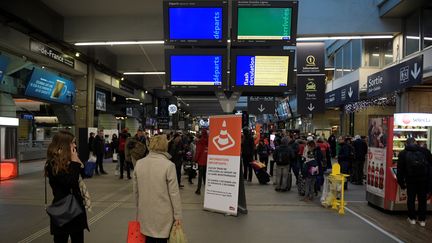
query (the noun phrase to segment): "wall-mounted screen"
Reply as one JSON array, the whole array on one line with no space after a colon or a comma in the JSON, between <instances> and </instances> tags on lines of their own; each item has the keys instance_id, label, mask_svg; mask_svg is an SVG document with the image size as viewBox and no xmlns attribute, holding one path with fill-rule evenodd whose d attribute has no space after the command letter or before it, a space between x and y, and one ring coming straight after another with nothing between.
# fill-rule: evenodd
<instances>
[{"instance_id":1,"label":"wall-mounted screen","mask_svg":"<svg viewBox=\"0 0 432 243\"><path fill-rule=\"evenodd\" d=\"M96 96L96 100L95 105L96 110L105 111L106 111L106 94L104 92L96 91L95 96Z\"/></svg>"},{"instance_id":2,"label":"wall-mounted screen","mask_svg":"<svg viewBox=\"0 0 432 243\"><path fill-rule=\"evenodd\" d=\"M40 99L69 105L74 103L75 95L75 86L74 82L68 79L59 76L53 73L38 68L34 68L31 75L26 87L25 94L26 96L38 98Z\"/></svg>"},{"instance_id":3,"label":"wall-mounted screen","mask_svg":"<svg viewBox=\"0 0 432 243\"><path fill-rule=\"evenodd\" d=\"M165 44L181 45L183 44L196 45L219 45L226 44L227 40L227 11L228 1L164 1L164 28Z\"/></svg>"},{"instance_id":4,"label":"wall-mounted screen","mask_svg":"<svg viewBox=\"0 0 432 243\"><path fill-rule=\"evenodd\" d=\"M199 89L204 90L212 90L223 89L226 84L225 79L226 81L226 50L222 49L214 49L210 50L201 49L197 50L191 49L174 49L170 50L166 50L166 64L167 86L173 89L195 90Z\"/></svg>"},{"instance_id":5,"label":"wall-mounted screen","mask_svg":"<svg viewBox=\"0 0 432 243\"><path fill-rule=\"evenodd\" d=\"M292 82L291 82L293 73L294 51L276 50L262 50L232 50L231 61L231 87L233 90L244 91L280 91L284 92L291 88Z\"/></svg>"},{"instance_id":6,"label":"wall-mounted screen","mask_svg":"<svg viewBox=\"0 0 432 243\"><path fill-rule=\"evenodd\" d=\"M298 1L233 1L233 16L232 27L233 31L232 38L233 45L246 45L250 44L255 45L295 45L296 41L297 27L297 21Z\"/></svg>"}]
</instances>

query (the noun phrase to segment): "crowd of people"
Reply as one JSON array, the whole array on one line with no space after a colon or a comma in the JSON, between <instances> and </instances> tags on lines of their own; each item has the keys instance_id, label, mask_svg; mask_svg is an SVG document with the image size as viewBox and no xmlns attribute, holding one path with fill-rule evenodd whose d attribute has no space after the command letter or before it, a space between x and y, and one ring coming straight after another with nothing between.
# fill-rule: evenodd
<instances>
[{"instance_id":1,"label":"crowd of people","mask_svg":"<svg viewBox=\"0 0 432 243\"><path fill-rule=\"evenodd\" d=\"M185 186L180 183L183 170L190 184L194 184L193 179L198 175L196 194L200 195L202 186L206 181L206 172L209 136L206 128L194 135L187 133L156 134L150 139L144 131L140 129L132 137L126 128L118 136L114 136L110 145L114 151L118 153L119 167L119 178L123 179L124 169L128 179L132 179L137 211L137 219L141 223L140 230L146 237L146 242L167 242L171 228L180 226L182 219L180 189ZM323 185L325 172L332 168L332 163L340 163L341 172L350 175L350 183L358 185L364 184L364 166L368 150L366 138L358 135L354 137L336 137L332 135L327 139L322 136L275 133L277 134L253 134L247 127L242 130L241 158L243 165L243 180L252 181L254 165L258 159L264 166L264 170L272 176L276 192L290 191L293 173L301 200L308 202L314 200ZM48 149L48 158L45 168L45 175L48 179L54 196L53 203L48 207L63 207L65 198L71 194L76 201L73 208L78 215L51 215L51 232L54 236L54 242L67 242L70 236L73 243L84 242L83 231L88 228L86 211L91 209L90 195L85 187L83 170L85 163L81 162L77 153L75 138L70 132L60 131L54 137ZM426 215L426 194L431 191L432 155L429 150L415 144L415 138L408 138L405 150L399 154L397 180L402 189L408 189L408 201L409 221L412 225L418 220L424 227ZM104 147L103 131L99 131L97 135L91 134L89 141L89 150L96 155L96 175L106 173L103 167ZM415 211L416 196L418 200L418 212Z\"/></svg>"}]
</instances>

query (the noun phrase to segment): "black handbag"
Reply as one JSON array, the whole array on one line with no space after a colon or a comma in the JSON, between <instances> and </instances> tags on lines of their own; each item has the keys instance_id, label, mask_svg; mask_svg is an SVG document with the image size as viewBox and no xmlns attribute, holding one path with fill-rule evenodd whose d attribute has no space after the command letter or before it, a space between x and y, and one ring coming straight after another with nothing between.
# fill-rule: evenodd
<instances>
[{"instance_id":1,"label":"black handbag","mask_svg":"<svg viewBox=\"0 0 432 243\"><path fill-rule=\"evenodd\" d=\"M46 211L55 225L61 227L72 220L76 217L83 213L83 209L75 197L72 193L58 201L53 203L46 207ZM45 178L45 205L47 205L47 194L46 175Z\"/></svg>"}]
</instances>

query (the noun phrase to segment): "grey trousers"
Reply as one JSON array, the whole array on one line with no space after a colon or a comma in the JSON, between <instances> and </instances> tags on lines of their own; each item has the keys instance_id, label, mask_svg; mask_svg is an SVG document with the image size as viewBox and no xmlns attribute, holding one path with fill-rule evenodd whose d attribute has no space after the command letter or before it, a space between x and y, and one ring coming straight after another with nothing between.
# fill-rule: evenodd
<instances>
[{"instance_id":1,"label":"grey trousers","mask_svg":"<svg viewBox=\"0 0 432 243\"><path fill-rule=\"evenodd\" d=\"M316 177L314 176L307 176L305 180L305 196L308 197L313 198L314 196L314 189L316 181Z\"/></svg>"},{"instance_id":2,"label":"grey trousers","mask_svg":"<svg viewBox=\"0 0 432 243\"><path fill-rule=\"evenodd\" d=\"M276 189L286 189L288 185L288 176L290 171L290 167L289 165L285 165L283 166L277 165L276 172Z\"/></svg>"}]
</instances>

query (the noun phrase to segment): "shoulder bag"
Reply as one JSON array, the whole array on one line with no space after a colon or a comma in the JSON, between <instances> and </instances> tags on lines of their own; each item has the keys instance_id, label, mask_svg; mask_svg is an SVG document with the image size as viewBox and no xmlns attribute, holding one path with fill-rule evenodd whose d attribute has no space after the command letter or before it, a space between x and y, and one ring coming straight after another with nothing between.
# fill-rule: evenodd
<instances>
[{"instance_id":1,"label":"shoulder bag","mask_svg":"<svg viewBox=\"0 0 432 243\"><path fill-rule=\"evenodd\" d=\"M61 227L72 220L76 217L83 213L83 210L78 201L72 193L72 192L65 197L58 201L51 204L51 205L47 206L47 186L46 175L45 178L45 201L46 211L55 225Z\"/></svg>"}]
</instances>

